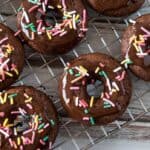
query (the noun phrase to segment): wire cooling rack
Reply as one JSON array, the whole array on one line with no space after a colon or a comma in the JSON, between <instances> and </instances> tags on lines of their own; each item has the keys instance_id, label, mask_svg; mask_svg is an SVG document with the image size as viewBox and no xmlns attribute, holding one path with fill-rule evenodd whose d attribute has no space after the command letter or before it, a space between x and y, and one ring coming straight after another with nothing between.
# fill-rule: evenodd
<instances>
[{"instance_id":1,"label":"wire cooling rack","mask_svg":"<svg viewBox=\"0 0 150 150\"><path fill-rule=\"evenodd\" d=\"M64 55L58 56L45 56L35 52L25 45L26 57L24 70L19 80L14 85L31 85L45 92L50 96L58 110L60 117L60 127L59 134L56 141L54 145L54 149L61 150L83 150L92 148L96 144L104 140L109 137L113 134L117 133L118 131L131 123L141 119L150 111L150 83L141 80L130 74L132 80L133 86L133 94L132 98L131 103L128 108L124 114L119 120L105 126L88 127L81 124L69 118L62 108L58 95L58 89L57 91L59 77L63 71L63 69L66 65L66 63L82 54L89 53L98 52L102 52L111 55L116 58L120 60L120 49L121 37L123 32L125 28L128 24L128 19L130 18L134 19L139 16L143 14L150 13L150 0L146 0L144 6L138 11L134 14L127 18L117 18L102 16L96 13L89 8L89 30L85 39L74 49L68 53ZM16 11L20 4L21 0L0 0L0 22L7 24L11 28L16 31ZM145 120L149 120L148 118Z\"/></svg>"}]
</instances>

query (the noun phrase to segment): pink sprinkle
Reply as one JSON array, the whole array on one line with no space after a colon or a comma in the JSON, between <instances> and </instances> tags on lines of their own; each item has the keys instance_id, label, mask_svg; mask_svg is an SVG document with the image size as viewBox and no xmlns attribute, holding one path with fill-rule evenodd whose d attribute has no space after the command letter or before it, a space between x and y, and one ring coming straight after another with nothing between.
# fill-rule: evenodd
<instances>
[{"instance_id":1,"label":"pink sprinkle","mask_svg":"<svg viewBox=\"0 0 150 150\"><path fill-rule=\"evenodd\" d=\"M142 27L141 28L142 32L143 31L148 35L150 35L150 33L146 28Z\"/></svg>"},{"instance_id":2,"label":"pink sprinkle","mask_svg":"<svg viewBox=\"0 0 150 150\"><path fill-rule=\"evenodd\" d=\"M67 35L67 31L62 32L59 36L61 37L65 35L66 33Z\"/></svg>"},{"instance_id":3,"label":"pink sprinkle","mask_svg":"<svg viewBox=\"0 0 150 150\"><path fill-rule=\"evenodd\" d=\"M66 7L67 9L65 2L65 0L62 0L62 5L64 9L64 11L66 11Z\"/></svg>"},{"instance_id":4,"label":"pink sprinkle","mask_svg":"<svg viewBox=\"0 0 150 150\"><path fill-rule=\"evenodd\" d=\"M30 13L35 10L40 6L37 5L35 5L29 9L28 12Z\"/></svg>"},{"instance_id":5,"label":"pink sprinkle","mask_svg":"<svg viewBox=\"0 0 150 150\"><path fill-rule=\"evenodd\" d=\"M34 143L35 139L35 132L33 132L32 135L32 145Z\"/></svg>"},{"instance_id":6,"label":"pink sprinkle","mask_svg":"<svg viewBox=\"0 0 150 150\"><path fill-rule=\"evenodd\" d=\"M21 30L18 30L14 35L14 36L18 36L21 32Z\"/></svg>"},{"instance_id":7,"label":"pink sprinkle","mask_svg":"<svg viewBox=\"0 0 150 150\"><path fill-rule=\"evenodd\" d=\"M26 105L29 109L33 109L32 105L30 104L26 104Z\"/></svg>"},{"instance_id":8,"label":"pink sprinkle","mask_svg":"<svg viewBox=\"0 0 150 150\"><path fill-rule=\"evenodd\" d=\"M70 90L79 90L81 88L79 87L70 87Z\"/></svg>"},{"instance_id":9,"label":"pink sprinkle","mask_svg":"<svg viewBox=\"0 0 150 150\"><path fill-rule=\"evenodd\" d=\"M5 113L4 112L0 112L0 117L4 117Z\"/></svg>"},{"instance_id":10,"label":"pink sprinkle","mask_svg":"<svg viewBox=\"0 0 150 150\"><path fill-rule=\"evenodd\" d=\"M84 86L86 84L85 80L82 80L82 85Z\"/></svg>"},{"instance_id":11,"label":"pink sprinkle","mask_svg":"<svg viewBox=\"0 0 150 150\"><path fill-rule=\"evenodd\" d=\"M33 131L34 130L30 129L25 131L24 130L23 135L24 135L29 133Z\"/></svg>"},{"instance_id":12,"label":"pink sprinkle","mask_svg":"<svg viewBox=\"0 0 150 150\"><path fill-rule=\"evenodd\" d=\"M45 142L44 141L40 139L40 143L43 145L45 145Z\"/></svg>"},{"instance_id":13,"label":"pink sprinkle","mask_svg":"<svg viewBox=\"0 0 150 150\"><path fill-rule=\"evenodd\" d=\"M20 114L20 112L18 111L12 111L11 114Z\"/></svg>"},{"instance_id":14,"label":"pink sprinkle","mask_svg":"<svg viewBox=\"0 0 150 150\"><path fill-rule=\"evenodd\" d=\"M83 11L83 16L82 27L84 30L86 21L87 16L85 8Z\"/></svg>"},{"instance_id":15,"label":"pink sprinkle","mask_svg":"<svg viewBox=\"0 0 150 150\"><path fill-rule=\"evenodd\" d=\"M45 5L49 4L48 3L48 0L45 0Z\"/></svg>"},{"instance_id":16,"label":"pink sprinkle","mask_svg":"<svg viewBox=\"0 0 150 150\"><path fill-rule=\"evenodd\" d=\"M45 130L48 126L49 128L49 123L47 123L44 127Z\"/></svg>"},{"instance_id":17,"label":"pink sprinkle","mask_svg":"<svg viewBox=\"0 0 150 150\"><path fill-rule=\"evenodd\" d=\"M102 67L106 66L102 63L99 63L100 67L104 68Z\"/></svg>"},{"instance_id":18,"label":"pink sprinkle","mask_svg":"<svg viewBox=\"0 0 150 150\"><path fill-rule=\"evenodd\" d=\"M108 100L110 97L110 95L106 92L105 91L105 95Z\"/></svg>"},{"instance_id":19,"label":"pink sprinkle","mask_svg":"<svg viewBox=\"0 0 150 150\"><path fill-rule=\"evenodd\" d=\"M39 7L38 11L43 15L45 15L45 12L41 9Z\"/></svg>"},{"instance_id":20,"label":"pink sprinkle","mask_svg":"<svg viewBox=\"0 0 150 150\"><path fill-rule=\"evenodd\" d=\"M49 142L49 150L53 149L52 148L52 142Z\"/></svg>"},{"instance_id":21,"label":"pink sprinkle","mask_svg":"<svg viewBox=\"0 0 150 150\"><path fill-rule=\"evenodd\" d=\"M88 105L86 101L84 100L80 100L81 107L82 105L84 108L88 107Z\"/></svg>"},{"instance_id":22,"label":"pink sprinkle","mask_svg":"<svg viewBox=\"0 0 150 150\"><path fill-rule=\"evenodd\" d=\"M89 117L83 117L83 120L89 120Z\"/></svg>"},{"instance_id":23,"label":"pink sprinkle","mask_svg":"<svg viewBox=\"0 0 150 150\"><path fill-rule=\"evenodd\" d=\"M127 72L123 71L119 80L120 81L122 81L124 78L126 73Z\"/></svg>"},{"instance_id":24,"label":"pink sprinkle","mask_svg":"<svg viewBox=\"0 0 150 150\"><path fill-rule=\"evenodd\" d=\"M3 38L1 41L0 39L0 44L1 44L8 40L8 37Z\"/></svg>"},{"instance_id":25,"label":"pink sprinkle","mask_svg":"<svg viewBox=\"0 0 150 150\"><path fill-rule=\"evenodd\" d=\"M8 138L10 139L8 139L11 147L13 147L13 144L12 139Z\"/></svg>"}]
</instances>

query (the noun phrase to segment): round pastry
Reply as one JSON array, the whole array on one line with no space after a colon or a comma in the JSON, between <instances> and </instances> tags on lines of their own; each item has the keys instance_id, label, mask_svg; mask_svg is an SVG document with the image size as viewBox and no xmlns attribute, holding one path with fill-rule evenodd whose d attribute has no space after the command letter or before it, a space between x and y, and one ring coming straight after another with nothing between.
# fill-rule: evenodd
<instances>
[{"instance_id":1,"label":"round pastry","mask_svg":"<svg viewBox=\"0 0 150 150\"><path fill-rule=\"evenodd\" d=\"M136 21L133 21L132 19L133 24L128 26L123 35L122 42L122 54L124 58L125 59L121 62L123 63L127 69L129 67L134 74L138 77L144 80L149 81L150 81L150 14L146 14L148 15L144 15L136 19Z\"/></svg>"},{"instance_id":2,"label":"round pastry","mask_svg":"<svg viewBox=\"0 0 150 150\"><path fill-rule=\"evenodd\" d=\"M15 81L19 76L22 70L24 62L24 53L22 45L19 40L15 37L13 31L7 27L2 24L0 24L0 91L4 89L10 85L15 82Z\"/></svg>"},{"instance_id":3,"label":"round pastry","mask_svg":"<svg viewBox=\"0 0 150 150\"><path fill-rule=\"evenodd\" d=\"M56 137L58 130L58 120L56 111L54 106L49 98L42 92L37 90L32 87L25 86L22 86L18 87L11 87L11 88L0 95L0 130L1 142L0 149L3 150L10 150L14 149L21 150L43 150L51 149L51 147Z\"/></svg>"},{"instance_id":4,"label":"round pastry","mask_svg":"<svg viewBox=\"0 0 150 150\"><path fill-rule=\"evenodd\" d=\"M104 14L104 15L113 16L125 16L134 12L139 9L144 2L146 0L88 0L89 4L97 11Z\"/></svg>"},{"instance_id":5,"label":"round pastry","mask_svg":"<svg viewBox=\"0 0 150 150\"><path fill-rule=\"evenodd\" d=\"M69 63L65 71L60 80L59 86L59 90L61 101L64 107L67 111L71 117L83 123L91 125L98 124L106 124L111 122L117 119L126 109L130 101L131 95L131 83L128 76L126 72L114 58L105 54L97 53L91 54L86 54L79 57Z\"/></svg>"},{"instance_id":6,"label":"round pastry","mask_svg":"<svg viewBox=\"0 0 150 150\"><path fill-rule=\"evenodd\" d=\"M86 24L87 17L86 16L86 11L81 1L82 0L35 0L37 1L29 0L23 0L22 4L20 8L17 16L18 20L18 27L22 32L22 34L25 40L31 47L39 52L49 54L57 54L64 53L68 51L74 47L84 36L86 31L87 31Z\"/></svg>"}]
</instances>

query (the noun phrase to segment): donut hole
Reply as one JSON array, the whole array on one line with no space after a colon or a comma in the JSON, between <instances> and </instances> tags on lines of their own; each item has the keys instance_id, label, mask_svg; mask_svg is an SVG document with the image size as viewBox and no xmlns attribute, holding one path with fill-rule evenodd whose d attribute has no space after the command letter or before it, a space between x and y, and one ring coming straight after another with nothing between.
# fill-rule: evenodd
<instances>
[{"instance_id":1,"label":"donut hole","mask_svg":"<svg viewBox=\"0 0 150 150\"><path fill-rule=\"evenodd\" d=\"M15 119L14 120L14 126L17 130L18 133L21 133L28 129L29 129L29 125L30 119L28 116L19 115L15 117L17 118Z\"/></svg>"},{"instance_id":2,"label":"donut hole","mask_svg":"<svg viewBox=\"0 0 150 150\"><path fill-rule=\"evenodd\" d=\"M91 82L87 84L86 89L87 93L90 97L93 96L95 97L93 98L96 98L100 97L102 92L104 91L104 87L102 81L98 80L91 79Z\"/></svg>"},{"instance_id":3,"label":"donut hole","mask_svg":"<svg viewBox=\"0 0 150 150\"><path fill-rule=\"evenodd\" d=\"M44 15L39 12L38 11L36 18L38 19L36 20L42 19L45 26L46 27L53 27L57 24L62 23L63 17L62 12L57 8L52 9L48 8L47 7L46 13Z\"/></svg>"}]
</instances>

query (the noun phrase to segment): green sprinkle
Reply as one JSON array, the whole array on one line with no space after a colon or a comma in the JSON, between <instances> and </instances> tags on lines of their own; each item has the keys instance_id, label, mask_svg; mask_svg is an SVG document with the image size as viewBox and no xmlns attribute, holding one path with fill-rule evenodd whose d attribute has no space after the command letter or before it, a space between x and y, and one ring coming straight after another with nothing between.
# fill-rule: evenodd
<instances>
[{"instance_id":1,"label":"green sprinkle","mask_svg":"<svg viewBox=\"0 0 150 150\"><path fill-rule=\"evenodd\" d=\"M85 114L88 114L89 112L86 108L84 111Z\"/></svg>"},{"instance_id":2,"label":"green sprinkle","mask_svg":"<svg viewBox=\"0 0 150 150\"><path fill-rule=\"evenodd\" d=\"M95 121L93 117L90 117L90 121L91 125L95 125Z\"/></svg>"},{"instance_id":3,"label":"green sprinkle","mask_svg":"<svg viewBox=\"0 0 150 150\"><path fill-rule=\"evenodd\" d=\"M82 75L79 73L74 75L76 76L74 77L78 77Z\"/></svg>"},{"instance_id":4,"label":"green sprinkle","mask_svg":"<svg viewBox=\"0 0 150 150\"><path fill-rule=\"evenodd\" d=\"M50 122L53 127L55 125L55 121L51 119Z\"/></svg>"},{"instance_id":5,"label":"green sprinkle","mask_svg":"<svg viewBox=\"0 0 150 150\"><path fill-rule=\"evenodd\" d=\"M37 4L38 2L38 0L27 0L30 2L34 4Z\"/></svg>"},{"instance_id":6,"label":"green sprinkle","mask_svg":"<svg viewBox=\"0 0 150 150\"><path fill-rule=\"evenodd\" d=\"M43 123L39 125L38 130L42 129L44 127L45 123Z\"/></svg>"},{"instance_id":7,"label":"green sprinkle","mask_svg":"<svg viewBox=\"0 0 150 150\"><path fill-rule=\"evenodd\" d=\"M104 102L104 108L111 108L112 107L108 102Z\"/></svg>"},{"instance_id":8,"label":"green sprinkle","mask_svg":"<svg viewBox=\"0 0 150 150\"><path fill-rule=\"evenodd\" d=\"M50 136L45 136L43 139L44 142L48 141L49 137Z\"/></svg>"},{"instance_id":9,"label":"green sprinkle","mask_svg":"<svg viewBox=\"0 0 150 150\"><path fill-rule=\"evenodd\" d=\"M26 28L30 28L32 30L30 31L36 32L36 28L34 24L32 23L29 24L24 27Z\"/></svg>"},{"instance_id":10,"label":"green sprinkle","mask_svg":"<svg viewBox=\"0 0 150 150\"><path fill-rule=\"evenodd\" d=\"M8 98L12 98L17 96L19 94L15 93L10 95L9 94Z\"/></svg>"},{"instance_id":11,"label":"green sprinkle","mask_svg":"<svg viewBox=\"0 0 150 150\"><path fill-rule=\"evenodd\" d=\"M21 5L17 10L17 12L20 12L21 11L23 7Z\"/></svg>"},{"instance_id":12,"label":"green sprinkle","mask_svg":"<svg viewBox=\"0 0 150 150\"><path fill-rule=\"evenodd\" d=\"M70 76L71 75L75 74L74 73L72 69L69 69Z\"/></svg>"}]
</instances>

